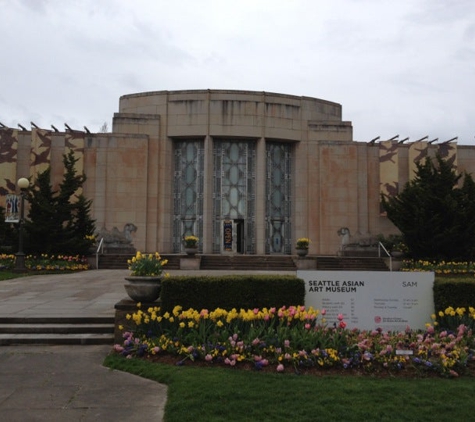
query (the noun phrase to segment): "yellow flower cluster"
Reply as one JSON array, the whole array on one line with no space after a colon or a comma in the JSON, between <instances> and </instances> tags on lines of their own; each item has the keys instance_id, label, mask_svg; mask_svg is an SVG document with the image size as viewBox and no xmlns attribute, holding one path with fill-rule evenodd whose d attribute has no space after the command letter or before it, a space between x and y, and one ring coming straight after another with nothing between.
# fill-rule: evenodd
<instances>
[{"instance_id":1,"label":"yellow flower cluster","mask_svg":"<svg viewBox=\"0 0 475 422\"><path fill-rule=\"evenodd\" d=\"M244 322L261 321L268 321L274 318L277 318L285 323L289 323L292 321L314 321L320 313L318 310L311 307L297 306L284 307L279 309L274 308L250 309L245 310L241 308L238 312L235 308L229 311L224 309L218 308L210 312L205 309L199 312L192 308L183 311L181 306L176 306L172 311L172 313L166 312L161 316L159 315L160 307L149 308L147 314L141 310L127 316L131 319L139 326L142 322L156 321L160 322L163 320L173 323L177 319L181 321L180 326L182 328L186 326L192 328L202 320L212 320L218 327L222 327L225 323L229 324L235 320L239 320Z\"/></svg>"},{"instance_id":2,"label":"yellow flower cluster","mask_svg":"<svg viewBox=\"0 0 475 422\"><path fill-rule=\"evenodd\" d=\"M310 242L311 242L309 238L304 238L306 237L297 239L296 246L298 248L303 249L307 249L309 246Z\"/></svg>"},{"instance_id":3,"label":"yellow flower cluster","mask_svg":"<svg viewBox=\"0 0 475 422\"><path fill-rule=\"evenodd\" d=\"M402 271L413 272L417 271L420 272L427 272L432 271L438 274L444 275L457 274L471 274L475 272L475 268L473 264L465 261L455 262L457 261L452 261L448 262L444 261L437 262L424 260L413 261L409 260L403 260L403 266Z\"/></svg>"},{"instance_id":4,"label":"yellow flower cluster","mask_svg":"<svg viewBox=\"0 0 475 422\"><path fill-rule=\"evenodd\" d=\"M163 273L163 268L168 262L168 260L162 258L158 252L146 254L139 251L137 251L135 256L127 260L128 267L131 272L131 275L136 276L159 276Z\"/></svg>"},{"instance_id":5,"label":"yellow flower cluster","mask_svg":"<svg viewBox=\"0 0 475 422\"><path fill-rule=\"evenodd\" d=\"M468 314L467 311L465 307L458 307L454 309L453 307L449 306L443 311L439 311L438 313L439 317L449 316L453 317L456 316L462 317L467 314L467 316L475 320L475 308L473 307L469 307L468 312ZM434 316L433 319L435 319Z\"/></svg>"}]
</instances>

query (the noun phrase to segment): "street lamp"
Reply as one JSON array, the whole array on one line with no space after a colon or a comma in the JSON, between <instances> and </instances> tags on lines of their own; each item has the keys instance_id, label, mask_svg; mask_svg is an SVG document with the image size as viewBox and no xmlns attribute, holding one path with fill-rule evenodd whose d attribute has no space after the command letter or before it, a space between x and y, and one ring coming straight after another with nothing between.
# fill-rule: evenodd
<instances>
[{"instance_id":1,"label":"street lamp","mask_svg":"<svg viewBox=\"0 0 475 422\"><path fill-rule=\"evenodd\" d=\"M18 252L16 253L15 266L15 272L26 272L25 261L25 255L23 251L23 233L24 211L24 206L26 194L25 191L29 186L30 183L28 179L24 178L19 178L16 185L20 188L20 195L21 199L20 208L19 231L19 241Z\"/></svg>"}]
</instances>

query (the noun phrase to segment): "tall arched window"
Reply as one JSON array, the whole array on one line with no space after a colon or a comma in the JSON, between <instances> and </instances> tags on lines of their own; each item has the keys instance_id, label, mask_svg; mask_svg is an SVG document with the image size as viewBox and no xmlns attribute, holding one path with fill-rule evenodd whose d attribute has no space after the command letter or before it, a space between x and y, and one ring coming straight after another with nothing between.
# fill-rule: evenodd
<instances>
[{"instance_id":1,"label":"tall arched window","mask_svg":"<svg viewBox=\"0 0 475 422\"><path fill-rule=\"evenodd\" d=\"M266 236L267 240L266 249L266 253L281 253L290 254L292 250L291 237L291 145L286 143L276 142L266 142Z\"/></svg>"},{"instance_id":2,"label":"tall arched window","mask_svg":"<svg viewBox=\"0 0 475 422\"><path fill-rule=\"evenodd\" d=\"M183 245L183 237L192 234L198 236L200 240L199 250L202 250L203 226L203 186L204 164L204 142L200 140L179 140L181 141L174 141L174 200L173 226L173 250L175 254L181 252Z\"/></svg>"}]
</instances>

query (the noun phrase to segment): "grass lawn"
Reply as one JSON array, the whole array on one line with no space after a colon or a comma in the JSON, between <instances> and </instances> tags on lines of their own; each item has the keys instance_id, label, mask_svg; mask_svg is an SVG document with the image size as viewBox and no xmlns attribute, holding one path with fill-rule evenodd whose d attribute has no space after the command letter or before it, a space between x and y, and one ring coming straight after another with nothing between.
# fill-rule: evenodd
<instances>
[{"instance_id":1,"label":"grass lawn","mask_svg":"<svg viewBox=\"0 0 475 422\"><path fill-rule=\"evenodd\" d=\"M1 270L0 273L0 281L2 280L6 280L23 277L39 275L52 274L50 275L63 274L67 272L65 271L62 272L58 271L32 271L21 273L17 273L12 271L6 270Z\"/></svg>"},{"instance_id":2,"label":"grass lawn","mask_svg":"<svg viewBox=\"0 0 475 422\"><path fill-rule=\"evenodd\" d=\"M184 366L176 366L160 363L153 363L138 359L128 359L116 354L106 357L104 364L108 367L129 372L168 385L168 399L165 411L166 422L186 421L346 421L469 421L475 413L475 402L473 398L475 379L469 376L455 379L431 378L379 378L368 376L318 376L269 373L223 368L206 368L194 366L191 362Z\"/></svg>"},{"instance_id":3,"label":"grass lawn","mask_svg":"<svg viewBox=\"0 0 475 422\"><path fill-rule=\"evenodd\" d=\"M16 273L12 271L5 270L1 270L0 273L0 281L3 280L5 280L12 279L29 275L28 273Z\"/></svg>"}]
</instances>

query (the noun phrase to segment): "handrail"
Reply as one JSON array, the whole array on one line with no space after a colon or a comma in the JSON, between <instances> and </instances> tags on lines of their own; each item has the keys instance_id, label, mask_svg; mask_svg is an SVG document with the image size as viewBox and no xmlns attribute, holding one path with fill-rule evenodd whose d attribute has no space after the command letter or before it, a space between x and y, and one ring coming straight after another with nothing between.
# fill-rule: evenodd
<instances>
[{"instance_id":1,"label":"handrail","mask_svg":"<svg viewBox=\"0 0 475 422\"><path fill-rule=\"evenodd\" d=\"M392 256L381 242L378 242L378 257L381 258L381 248L383 249L386 254L389 258L389 268L391 272L392 270Z\"/></svg>"},{"instance_id":2,"label":"handrail","mask_svg":"<svg viewBox=\"0 0 475 422\"><path fill-rule=\"evenodd\" d=\"M103 246L104 238L101 238L99 242L98 247L96 251L96 269L99 269L99 253L103 253Z\"/></svg>"}]
</instances>

